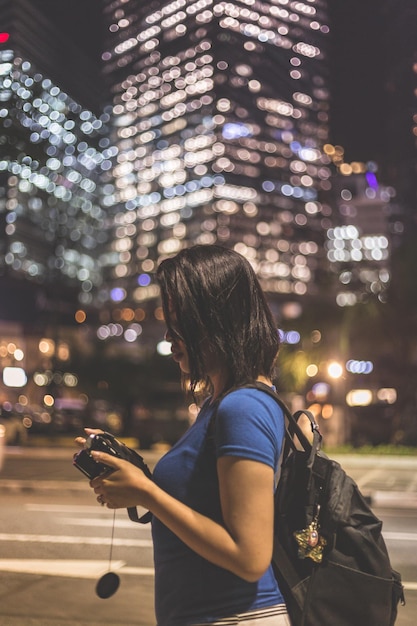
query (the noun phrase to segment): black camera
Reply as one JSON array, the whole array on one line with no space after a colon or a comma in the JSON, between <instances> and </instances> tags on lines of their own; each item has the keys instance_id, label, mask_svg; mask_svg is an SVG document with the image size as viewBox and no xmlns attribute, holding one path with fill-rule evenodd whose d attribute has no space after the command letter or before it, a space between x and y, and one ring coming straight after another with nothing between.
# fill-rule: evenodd
<instances>
[{"instance_id":1,"label":"black camera","mask_svg":"<svg viewBox=\"0 0 417 626\"><path fill-rule=\"evenodd\" d=\"M144 461L143 457L127 446L118 440L110 433L105 432L98 434L93 434L88 437L85 444L84 449L74 455L72 464L91 480L98 476L113 472L114 468L94 460L90 453L94 450L104 452L118 458L123 459L133 464L144 472L147 477L152 479L152 473ZM129 507L127 510L129 517L132 521L145 524L151 520L151 513L147 512L139 518L136 507Z\"/></svg>"},{"instance_id":2,"label":"black camera","mask_svg":"<svg viewBox=\"0 0 417 626\"><path fill-rule=\"evenodd\" d=\"M152 475L142 456L118 440L110 433L105 432L98 434L92 434L87 438L84 449L74 455L73 460L73 465L86 475L90 480L103 474L115 471L111 467L95 460L91 455L91 451L97 451L104 452L118 458L126 460L130 462L141 469L147 477L152 478Z\"/></svg>"}]
</instances>

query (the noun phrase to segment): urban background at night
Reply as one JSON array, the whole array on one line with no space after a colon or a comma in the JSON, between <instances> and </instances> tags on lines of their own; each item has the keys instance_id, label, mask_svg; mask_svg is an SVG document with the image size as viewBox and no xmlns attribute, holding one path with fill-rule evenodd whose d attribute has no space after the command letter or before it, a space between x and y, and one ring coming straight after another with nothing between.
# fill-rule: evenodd
<instances>
[{"instance_id":1,"label":"urban background at night","mask_svg":"<svg viewBox=\"0 0 417 626\"><path fill-rule=\"evenodd\" d=\"M412 0L243 0L228 2L209 0L114 0L60 1L0 0L0 399L3 421L14 419L16 441L29 443L34 436L79 432L83 425L99 425L120 434L137 437L142 448L176 440L195 416L197 408L181 391L177 368L169 354L155 273L159 261L194 243L225 245L243 254L255 268L281 332L282 346L276 385L292 408L308 407L316 414L328 446L394 444L405 447L417 446L417 283L413 274L417 263L417 7Z\"/></svg>"}]
</instances>

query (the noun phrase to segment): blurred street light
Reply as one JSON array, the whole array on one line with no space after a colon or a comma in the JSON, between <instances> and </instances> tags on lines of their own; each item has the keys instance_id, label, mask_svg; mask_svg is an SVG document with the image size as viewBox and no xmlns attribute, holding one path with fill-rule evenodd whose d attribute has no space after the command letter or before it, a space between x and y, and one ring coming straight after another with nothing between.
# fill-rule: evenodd
<instances>
[{"instance_id":1,"label":"blurred street light","mask_svg":"<svg viewBox=\"0 0 417 626\"><path fill-rule=\"evenodd\" d=\"M327 372L329 376L333 379L338 379L342 377L343 373L343 366L339 363L335 361L333 361L328 364L327 368Z\"/></svg>"},{"instance_id":2,"label":"blurred street light","mask_svg":"<svg viewBox=\"0 0 417 626\"><path fill-rule=\"evenodd\" d=\"M20 367L12 367L8 366L3 368L3 384L8 387L24 387L27 382L27 378L26 373L24 369Z\"/></svg>"}]
</instances>

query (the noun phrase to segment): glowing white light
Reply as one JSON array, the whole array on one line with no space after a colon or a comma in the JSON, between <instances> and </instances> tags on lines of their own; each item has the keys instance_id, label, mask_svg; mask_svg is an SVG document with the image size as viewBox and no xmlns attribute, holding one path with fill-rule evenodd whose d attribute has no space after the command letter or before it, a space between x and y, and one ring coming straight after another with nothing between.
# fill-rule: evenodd
<instances>
[{"instance_id":1,"label":"glowing white light","mask_svg":"<svg viewBox=\"0 0 417 626\"><path fill-rule=\"evenodd\" d=\"M329 376L334 379L337 379L341 377L343 373L343 368L341 364L335 361L328 364L327 371Z\"/></svg>"},{"instance_id":2,"label":"glowing white light","mask_svg":"<svg viewBox=\"0 0 417 626\"><path fill-rule=\"evenodd\" d=\"M346 396L346 403L350 406L369 406L372 402L373 395L371 389L352 389Z\"/></svg>"},{"instance_id":3,"label":"glowing white light","mask_svg":"<svg viewBox=\"0 0 417 626\"><path fill-rule=\"evenodd\" d=\"M167 341L163 340L157 344L157 351L160 355L165 356L167 356L171 354L171 345L172 344Z\"/></svg>"},{"instance_id":4,"label":"glowing white light","mask_svg":"<svg viewBox=\"0 0 417 626\"><path fill-rule=\"evenodd\" d=\"M24 369L19 367L5 367L3 370L3 382L5 386L10 387L22 387L26 385L27 381L27 377L26 373Z\"/></svg>"}]
</instances>

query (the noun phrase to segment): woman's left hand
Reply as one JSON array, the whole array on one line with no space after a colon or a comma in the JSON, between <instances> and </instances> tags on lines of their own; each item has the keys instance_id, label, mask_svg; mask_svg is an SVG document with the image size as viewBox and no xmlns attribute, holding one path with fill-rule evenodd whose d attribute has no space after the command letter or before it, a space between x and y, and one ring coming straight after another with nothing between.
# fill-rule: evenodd
<instances>
[{"instance_id":1,"label":"woman's left hand","mask_svg":"<svg viewBox=\"0 0 417 626\"><path fill-rule=\"evenodd\" d=\"M131 463L108 454L92 450L91 454L94 460L109 466L113 471L102 475L95 478L90 481L90 485L96 494L98 502L112 509L133 507L138 505L147 507L145 503L147 491L153 483L150 479L146 477L142 470Z\"/></svg>"}]
</instances>

